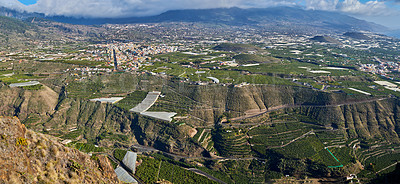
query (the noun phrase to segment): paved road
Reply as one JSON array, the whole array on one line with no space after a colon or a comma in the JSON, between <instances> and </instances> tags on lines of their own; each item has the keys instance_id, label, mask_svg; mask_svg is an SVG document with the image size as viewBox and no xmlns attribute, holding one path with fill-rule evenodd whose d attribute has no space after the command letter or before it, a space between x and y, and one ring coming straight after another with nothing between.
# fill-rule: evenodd
<instances>
[{"instance_id":1,"label":"paved road","mask_svg":"<svg viewBox=\"0 0 400 184\"><path fill-rule=\"evenodd\" d=\"M284 145L271 147L272 148L281 148L285 147L294 142L305 137L306 136L310 134L312 134L315 132L312 130L296 138L285 144Z\"/></svg>"},{"instance_id":2,"label":"paved road","mask_svg":"<svg viewBox=\"0 0 400 184\"><path fill-rule=\"evenodd\" d=\"M209 175L209 174L202 171L198 169L194 168L190 168L187 170L189 170L196 173L204 176L210 179L211 180L215 181L222 184L226 184L225 182L212 176L213 175Z\"/></svg>"},{"instance_id":3,"label":"paved road","mask_svg":"<svg viewBox=\"0 0 400 184\"><path fill-rule=\"evenodd\" d=\"M260 160L265 160L265 159L254 157L239 158L229 157L220 157L216 158L204 157L195 157L185 156L173 154L150 147L148 147L140 145L134 145L131 147L138 149L139 152L160 152L178 159L196 159L213 160L217 160L221 161L230 160L251 160L255 159Z\"/></svg>"},{"instance_id":4,"label":"paved road","mask_svg":"<svg viewBox=\"0 0 400 184\"><path fill-rule=\"evenodd\" d=\"M400 163L400 162L396 162L396 163L390 165L382 169L375 173L377 174L389 168L394 166L399 163Z\"/></svg>"}]
</instances>

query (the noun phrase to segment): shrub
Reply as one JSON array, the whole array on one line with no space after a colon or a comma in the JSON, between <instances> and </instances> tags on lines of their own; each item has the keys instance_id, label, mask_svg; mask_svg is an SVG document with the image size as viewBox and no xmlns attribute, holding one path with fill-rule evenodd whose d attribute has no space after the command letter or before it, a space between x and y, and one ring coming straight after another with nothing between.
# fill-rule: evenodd
<instances>
[{"instance_id":1,"label":"shrub","mask_svg":"<svg viewBox=\"0 0 400 184\"><path fill-rule=\"evenodd\" d=\"M17 138L16 142L16 146L20 146L19 145L23 146L27 146L28 144L26 138L20 137L18 138Z\"/></svg>"}]
</instances>

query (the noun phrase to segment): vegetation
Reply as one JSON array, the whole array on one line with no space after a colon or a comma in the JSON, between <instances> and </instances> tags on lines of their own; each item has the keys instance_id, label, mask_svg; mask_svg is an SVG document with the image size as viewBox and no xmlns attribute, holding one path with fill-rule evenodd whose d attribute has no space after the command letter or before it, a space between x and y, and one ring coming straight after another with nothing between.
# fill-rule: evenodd
<instances>
[{"instance_id":1,"label":"vegetation","mask_svg":"<svg viewBox=\"0 0 400 184\"><path fill-rule=\"evenodd\" d=\"M202 176L194 173L194 172L187 170L175 165L168 162L155 159L148 157L139 157L137 158L143 162L137 167L136 171L136 175L145 183L155 183L161 180L166 180L175 183L194 183L192 184L199 183L217 183ZM158 175L158 180L157 178Z\"/></svg>"},{"instance_id":2,"label":"vegetation","mask_svg":"<svg viewBox=\"0 0 400 184\"><path fill-rule=\"evenodd\" d=\"M83 168L82 165L72 160L70 160L70 167L74 172L78 172L79 171Z\"/></svg>"},{"instance_id":3,"label":"vegetation","mask_svg":"<svg viewBox=\"0 0 400 184\"><path fill-rule=\"evenodd\" d=\"M20 137L18 138L17 138L16 142L16 146L27 146L28 144L26 138Z\"/></svg>"},{"instance_id":4,"label":"vegetation","mask_svg":"<svg viewBox=\"0 0 400 184\"><path fill-rule=\"evenodd\" d=\"M28 82L26 81L31 80L43 78L44 77L39 77L28 74L17 74L10 76L11 77L0 76L0 81L6 84L19 83ZM25 87L28 89L32 88L32 90L40 89L41 87L41 85L34 85L36 86Z\"/></svg>"},{"instance_id":5,"label":"vegetation","mask_svg":"<svg viewBox=\"0 0 400 184\"><path fill-rule=\"evenodd\" d=\"M60 137L63 139L74 139L80 136L81 134L82 136L82 131L78 130L74 130L76 131L73 131L63 135L63 136Z\"/></svg>"},{"instance_id":6,"label":"vegetation","mask_svg":"<svg viewBox=\"0 0 400 184\"><path fill-rule=\"evenodd\" d=\"M95 145L87 143L76 143L75 146L75 148L79 150L87 153L94 152L103 152L104 150L104 148L100 147L96 147Z\"/></svg>"},{"instance_id":7,"label":"vegetation","mask_svg":"<svg viewBox=\"0 0 400 184\"><path fill-rule=\"evenodd\" d=\"M43 88L43 85L39 84L38 85L28 86L21 87L24 89L27 90L39 90Z\"/></svg>"},{"instance_id":8,"label":"vegetation","mask_svg":"<svg viewBox=\"0 0 400 184\"><path fill-rule=\"evenodd\" d=\"M63 63L76 65L85 66L98 66L103 64L105 63L97 61L81 60L45 60L42 62L50 62Z\"/></svg>"},{"instance_id":9,"label":"vegetation","mask_svg":"<svg viewBox=\"0 0 400 184\"><path fill-rule=\"evenodd\" d=\"M114 170L118 167L118 163L116 163L112 160L114 159L109 158L109 156L107 157L112 166Z\"/></svg>"},{"instance_id":10,"label":"vegetation","mask_svg":"<svg viewBox=\"0 0 400 184\"><path fill-rule=\"evenodd\" d=\"M239 64L248 64L263 63L267 63L280 61L278 59L270 57L260 55L250 54L240 54L233 57Z\"/></svg>"},{"instance_id":11,"label":"vegetation","mask_svg":"<svg viewBox=\"0 0 400 184\"><path fill-rule=\"evenodd\" d=\"M221 156L229 157L233 156L238 157L244 157L250 155L250 147L247 143L246 136L246 134L239 129L224 129L220 128L213 131L213 136L214 146L215 148Z\"/></svg>"},{"instance_id":12,"label":"vegetation","mask_svg":"<svg viewBox=\"0 0 400 184\"><path fill-rule=\"evenodd\" d=\"M0 29L1 29L3 33L24 33L28 30L30 29L34 29L36 27L32 24L31 24L21 21L17 19L7 17L3 16L0 16Z\"/></svg>"},{"instance_id":13,"label":"vegetation","mask_svg":"<svg viewBox=\"0 0 400 184\"><path fill-rule=\"evenodd\" d=\"M133 108L140 103L146 98L147 94L147 92L143 91L135 91L135 92L128 94L123 100L119 101L116 105L121 108L124 109L129 110Z\"/></svg>"},{"instance_id":14,"label":"vegetation","mask_svg":"<svg viewBox=\"0 0 400 184\"><path fill-rule=\"evenodd\" d=\"M213 48L214 50L225 51L239 52L256 51L260 49L258 47L246 44L239 44L227 43L223 43Z\"/></svg>"},{"instance_id":15,"label":"vegetation","mask_svg":"<svg viewBox=\"0 0 400 184\"><path fill-rule=\"evenodd\" d=\"M115 134L111 132L106 131L106 132L101 133L97 138L96 136L96 140L99 141L107 139L109 140L113 140L121 142L125 142L129 141L129 137L128 135L120 134Z\"/></svg>"},{"instance_id":16,"label":"vegetation","mask_svg":"<svg viewBox=\"0 0 400 184\"><path fill-rule=\"evenodd\" d=\"M121 162L122 162L127 152L126 150L119 149L115 149L113 154L114 158Z\"/></svg>"},{"instance_id":17,"label":"vegetation","mask_svg":"<svg viewBox=\"0 0 400 184\"><path fill-rule=\"evenodd\" d=\"M285 156L285 157L294 158L304 159L305 158L309 158L316 154L321 150L325 147L324 146L315 136L311 135L299 140L294 142L283 148L275 150L279 153Z\"/></svg>"}]
</instances>

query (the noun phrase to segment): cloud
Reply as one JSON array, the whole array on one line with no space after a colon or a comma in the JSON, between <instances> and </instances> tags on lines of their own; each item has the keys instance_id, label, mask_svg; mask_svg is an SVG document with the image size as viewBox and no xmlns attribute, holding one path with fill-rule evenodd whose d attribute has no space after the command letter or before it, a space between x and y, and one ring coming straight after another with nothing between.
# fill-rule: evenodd
<instances>
[{"instance_id":1,"label":"cloud","mask_svg":"<svg viewBox=\"0 0 400 184\"><path fill-rule=\"evenodd\" d=\"M156 15L168 10L185 9L223 8L235 7L250 8L261 7L280 6L278 5L292 6L297 5L298 0L67 0L39 0L35 5L24 6L24 9L30 12L35 12L44 13L47 15L60 15L86 17L117 17L140 16ZM8 1L18 1L16 0L5 0Z\"/></svg>"},{"instance_id":2,"label":"cloud","mask_svg":"<svg viewBox=\"0 0 400 184\"><path fill-rule=\"evenodd\" d=\"M19 10L23 10L25 7L25 5L24 5L17 0L0 0L0 6L6 7Z\"/></svg>"},{"instance_id":3,"label":"cloud","mask_svg":"<svg viewBox=\"0 0 400 184\"><path fill-rule=\"evenodd\" d=\"M337 10L337 6L339 2L339 0L306 0L305 4L307 9L320 10L334 11Z\"/></svg>"},{"instance_id":4,"label":"cloud","mask_svg":"<svg viewBox=\"0 0 400 184\"><path fill-rule=\"evenodd\" d=\"M158 14L168 10L194 8L208 8L231 7L240 4L240 0L235 0L231 1L227 0L155 0L68 0L66 4L66 0L39 0L36 5L27 6L27 10L44 13L48 15L65 15L72 16L95 17L115 17L138 16L145 16Z\"/></svg>"},{"instance_id":5,"label":"cloud","mask_svg":"<svg viewBox=\"0 0 400 184\"><path fill-rule=\"evenodd\" d=\"M382 0L388 2L392 2L400 4L400 0Z\"/></svg>"},{"instance_id":6,"label":"cloud","mask_svg":"<svg viewBox=\"0 0 400 184\"><path fill-rule=\"evenodd\" d=\"M307 9L319 10L334 11L343 12L349 14L357 15L372 16L382 16L394 15L398 14L400 10L388 7L387 2L400 2L400 0L387 0L386 2L382 1L372 0L363 3L358 0L341 0L343 1L335 0L305 0L305 5Z\"/></svg>"},{"instance_id":7,"label":"cloud","mask_svg":"<svg viewBox=\"0 0 400 184\"><path fill-rule=\"evenodd\" d=\"M361 15L387 15L399 12L400 10L388 7L387 4L391 3L400 2L400 0L383 0L385 1L370 0L363 4L358 0L66 0L39 0L36 4L26 6L16 0L0 0L0 6L4 6L15 9L22 9L31 12L45 13L47 15L60 15L80 17L120 17L156 15L169 10L182 9L196 9L230 7L255 8L259 8L284 5L285 6L302 6L308 9L344 12L348 14Z\"/></svg>"},{"instance_id":8,"label":"cloud","mask_svg":"<svg viewBox=\"0 0 400 184\"><path fill-rule=\"evenodd\" d=\"M369 1L365 3L361 3L360 1L356 0L345 0L339 5L338 9L343 12L354 14L370 16L377 15L375 16L386 15L392 15L396 13L397 13L397 11L388 7L385 3L386 2L375 1L377 0L371 1Z\"/></svg>"}]
</instances>

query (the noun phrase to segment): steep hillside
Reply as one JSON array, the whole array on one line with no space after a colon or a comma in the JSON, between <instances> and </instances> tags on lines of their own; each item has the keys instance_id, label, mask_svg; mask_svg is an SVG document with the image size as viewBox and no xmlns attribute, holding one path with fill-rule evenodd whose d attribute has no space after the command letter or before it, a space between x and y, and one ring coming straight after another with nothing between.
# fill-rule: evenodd
<instances>
[{"instance_id":1,"label":"steep hillside","mask_svg":"<svg viewBox=\"0 0 400 184\"><path fill-rule=\"evenodd\" d=\"M5 47L13 47L13 48L26 46L25 45L26 43L32 40L36 39L40 37L38 29L39 29L36 25L25 22L22 21L18 19L1 16L0 17L0 44L1 44Z\"/></svg>"},{"instance_id":2,"label":"steep hillside","mask_svg":"<svg viewBox=\"0 0 400 184\"><path fill-rule=\"evenodd\" d=\"M80 41L91 40L98 40L98 38L102 37L104 32L104 28L86 26L72 25L51 21L41 18L29 18L21 20L16 18L10 17L1 16L1 6L0 8L0 42L5 48L9 47L17 49L26 48L29 46L33 45L38 41L44 41L51 40L55 42L61 42L63 43L68 40L78 41L74 38L78 36Z\"/></svg>"},{"instance_id":3,"label":"steep hillside","mask_svg":"<svg viewBox=\"0 0 400 184\"><path fill-rule=\"evenodd\" d=\"M28 130L21 124L17 118L10 118L0 117L0 183L119 183L111 165L106 157L102 156L91 157L88 155L71 148L65 147L58 142L56 138L38 133Z\"/></svg>"},{"instance_id":4,"label":"steep hillside","mask_svg":"<svg viewBox=\"0 0 400 184\"><path fill-rule=\"evenodd\" d=\"M170 152L175 152L179 154L200 155L204 150L193 143L188 142L188 127L171 124L144 117L124 110L111 104L105 104L90 102L87 100L64 98L45 86L42 90L34 91L26 90L19 88L11 88L4 86L0 88L0 92L4 94L0 99L1 115L12 116L18 116L25 125L36 131L44 132L67 139L78 140L85 140L92 144L96 143L104 147L123 146L127 147L138 143L151 146ZM76 128L78 130L74 132L69 131Z\"/></svg>"},{"instance_id":5,"label":"steep hillside","mask_svg":"<svg viewBox=\"0 0 400 184\"><path fill-rule=\"evenodd\" d=\"M28 30L35 28L35 26L31 24L26 23L17 19L6 17L0 16L0 25L1 33L7 34L16 33L24 33Z\"/></svg>"},{"instance_id":6,"label":"steep hillside","mask_svg":"<svg viewBox=\"0 0 400 184\"><path fill-rule=\"evenodd\" d=\"M36 91L25 90L21 88L10 88L6 86L2 86L2 88L0 83L0 92L3 94L0 98L0 114L4 115L13 116L18 116L21 120L25 120L29 117L35 116L35 117L43 120L53 112L57 104L58 94L49 88L45 86L40 90Z\"/></svg>"},{"instance_id":7,"label":"steep hillside","mask_svg":"<svg viewBox=\"0 0 400 184\"><path fill-rule=\"evenodd\" d=\"M329 93L313 90L308 88L292 86L250 85L241 87L227 86L199 86L170 83L170 86L163 88L162 92L166 96L156 103L157 110L164 111L174 111L182 108L182 114L188 117L179 121L197 126L211 126L225 118L238 119L242 122L260 122L260 119L248 117L260 115L264 121L272 117L272 112L266 110L282 109L281 111L294 113L293 117L300 115L308 117L314 124L341 129L346 129L348 138L363 138L367 139L380 138L390 138L392 142L397 142L399 138L398 102L394 99L380 100L376 97L368 97L360 95L348 95L344 93ZM111 104L96 103L81 99L66 98L45 87L37 91L10 88L2 86L0 92L8 95L0 97L1 114L20 117L24 124L36 131L43 131L65 139L78 140L84 140L91 144L97 144L104 147L128 147L134 144L148 145L172 153L197 156L202 155L205 149L190 140L190 133L194 129L187 125L179 126L180 123L168 123L132 113Z\"/></svg>"},{"instance_id":8,"label":"steep hillside","mask_svg":"<svg viewBox=\"0 0 400 184\"><path fill-rule=\"evenodd\" d=\"M232 113L233 117L244 115L247 111L259 111L278 107L284 105L318 105L337 104L345 102L357 101L358 97L341 94L328 93L314 90L307 88L292 86L259 85L256 86L252 85L241 87L227 86L229 87L219 86L194 86L188 85L177 89L183 89L177 91L182 95L190 98L195 102L197 102L190 114L191 114L204 120L211 123L215 122L218 116L225 112L229 112ZM167 89L164 93L168 93Z\"/></svg>"},{"instance_id":9,"label":"steep hillside","mask_svg":"<svg viewBox=\"0 0 400 184\"><path fill-rule=\"evenodd\" d=\"M398 100L394 99L384 100L371 102L348 105L333 107L304 107L299 110L299 112L312 118L317 120L319 123L341 129L347 129L346 131L349 138L362 138L367 139L378 138L383 138L391 141L392 142L399 143L400 125L400 114L399 110L400 108Z\"/></svg>"}]
</instances>

